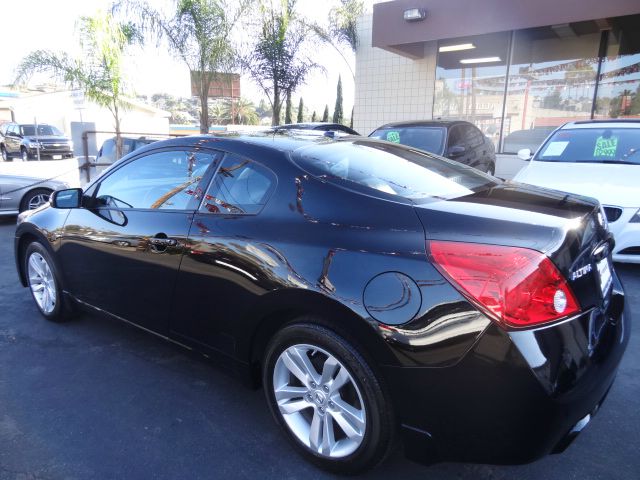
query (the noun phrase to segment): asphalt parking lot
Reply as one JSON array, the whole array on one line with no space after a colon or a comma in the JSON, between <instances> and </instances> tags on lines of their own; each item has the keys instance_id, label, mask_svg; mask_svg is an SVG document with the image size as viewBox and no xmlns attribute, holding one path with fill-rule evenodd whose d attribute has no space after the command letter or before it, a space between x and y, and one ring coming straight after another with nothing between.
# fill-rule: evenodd
<instances>
[{"instance_id":1,"label":"asphalt parking lot","mask_svg":"<svg viewBox=\"0 0 640 480\"><path fill-rule=\"evenodd\" d=\"M122 323L88 314L60 326L41 319L27 289L20 287L14 265L12 244L16 218L0 218L0 479L179 478L330 478L305 462L290 447L269 416L261 391L252 391L214 365L157 338ZM634 330L615 385L595 420L563 455L548 457L530 465L511 467L447 463L426 467L406 461L398 448L390 460L365 478L508 479L637 479L640 471L640 438L640 335ZM633 312L640 312L640 266L617 265Z\"/></svg>"}]
</instances>

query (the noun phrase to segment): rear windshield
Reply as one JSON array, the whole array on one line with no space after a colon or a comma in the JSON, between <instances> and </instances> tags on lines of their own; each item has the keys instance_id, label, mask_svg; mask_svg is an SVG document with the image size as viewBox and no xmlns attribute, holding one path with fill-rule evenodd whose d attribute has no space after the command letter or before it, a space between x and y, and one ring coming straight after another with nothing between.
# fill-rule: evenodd
<instances>
[{"instance_id":1,"label":"rear windshield","mask_svg":"<svg viewBox=\"0 0 640 480\"><path fill-rule=\"evenodd\" d=\"M445 129L441 127L424 127L416 126L412 127L392 127L377 129L369 137L402 144L430 152L440 154L443 152L445 136Z\"/></svg>"},{"instance_id":2,"label":"rear windshield","mask_svg":"<svg viewBox=\"0 0 640 480\"><path fill-rule=\"evenodd\" d=\"M542 148L534 159L540 161L594 163L619 163L640 164L640 128L602 128L565 129L555 132Z\"/></svg>"},{"instance_id":3,"label":"rear windshield","mask_svg":"<svg viewBox=\"0 0 640 480\"><path fill-rule=\"evenodd\" d=\"M299 149L294 154L294 159L303 168L317 177L329 180L344 181L390 195L399 196L418 203L432 198L445 199L457 198L496 185L495 179L467 166L416 150L381 142L358 140L313 145Z\"/></svg>"},{"instance_id":4,"label":"rear windshield","mask_svg":"<svg viewBox=\"0 0 640 480\"><path fill-rule=\"evenodd\" d=\"M43 136L54 135L59 136L64 135L56 127L48 125L37 125L37 136ZM20 126L23 136L32 136L36 135L36 125L22 125Z\"/></svg>"}]
</instances>

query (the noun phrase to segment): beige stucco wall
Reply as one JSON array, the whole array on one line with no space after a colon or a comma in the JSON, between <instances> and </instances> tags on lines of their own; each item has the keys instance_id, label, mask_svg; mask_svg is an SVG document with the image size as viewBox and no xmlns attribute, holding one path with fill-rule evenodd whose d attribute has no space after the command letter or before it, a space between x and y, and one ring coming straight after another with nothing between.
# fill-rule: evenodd
<instances>
[{"instance_id":1,"label":"beige stucco wall","mask_svg":"<svg viewBox=\"0 0 640 480\"><path fill-rule=\"evenodd\" d=\"M358 22L358 32L360 41L356 54L355 103L354 110L354 129L363 135L367 135L377 127L385 123L396 121L422 119L432 119L432 114L437 48L436 42L425 43L425 58L413 60L376 48L372 47L372 14L362 15Z\"/></svg>"}]
</instances>

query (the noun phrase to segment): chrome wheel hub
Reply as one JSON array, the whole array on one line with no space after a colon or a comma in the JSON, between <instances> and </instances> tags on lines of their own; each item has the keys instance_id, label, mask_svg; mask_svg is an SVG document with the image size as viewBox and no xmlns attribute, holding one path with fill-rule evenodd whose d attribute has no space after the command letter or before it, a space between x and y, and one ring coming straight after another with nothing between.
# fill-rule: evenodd
<instances>
[{"instance_id":1,"label":"chrome wheel hub","mask_svg":"<svg viewBox=\"0 0 640 480\"><path fill-rule=\"evenodd\" d=\"M351 454L362 444L366 430L366 415L364 403L358 385L345 366L332 355L319 347L299 343L288 348L281 353L276 362L273 375L273 386L275 398L280 412L288 427L298 440L315 453L328 458L340 458Z\"/></svg>"},{"instance_id":2,"label":"chrome wheel hub","mask_svg":"<svg viewBox=\"0 0 640 480\"><path fill-rule=\"evenodd\" d=\"M38 252L34 252L29 256L28 265L28 274L29 284L35 300L39 308L46 314L50 314L54 309L56 305L56 289L54 277L50 267L42 255Z\"/></svg>"}]
</instances>

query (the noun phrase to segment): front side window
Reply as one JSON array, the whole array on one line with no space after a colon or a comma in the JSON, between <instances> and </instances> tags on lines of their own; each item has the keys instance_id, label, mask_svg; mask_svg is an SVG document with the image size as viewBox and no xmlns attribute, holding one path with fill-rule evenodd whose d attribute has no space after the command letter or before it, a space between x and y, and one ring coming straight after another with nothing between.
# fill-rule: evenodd
<instances>
[{"instance_id":1,"label":"front side window","mask_svg":"<svg viewBox=\"0 0 640 480\"><path fill-rule=\"evenodd\" d=\"M268 169L252 161L233 155L228 155L223 161L219 169L211 183L206 193L200 210L205 212L221 214L257 214L267 202L276 185L275 175Z\"/></svg>"},{"instance_id":2,"label":"front side window","mask_svg":"<svg viewBox=\"0 0 640 480\"><path fill-rule=\"evenodd\" d=\"M442 154L445 135L445 129L441 127L419 126L413 126L409 127L388 127L379 129L373 132L370 137L401 144L438 154Z\"/></svg>"},{"instance_id":3,"label":"front side window","mask_svg":"<svg viewBox=\"0 0 640 480\"><path fill-rule=\"evenodd\" d=\"M545 144L534 159L540 161L595 163L619 163L640 164L640 128L610 128L602 127L596 128L562 129L556 132Z\"/></svg>"},{"instance_id":4,"label":"front side window","mask_svg":"<svg viewBox=\"0 0 640 480\"><path fill-rule=\"evenodd\" d=\"M100 183L96 196L98 206L117 208L154 209L160 209L181 210L189 208L189 204L196 192L197 187L205 172L218 155L208 152L195 152L183 150L173 150L154 153L137 159L117 169Z\"/></svg>"}]
</instances>

